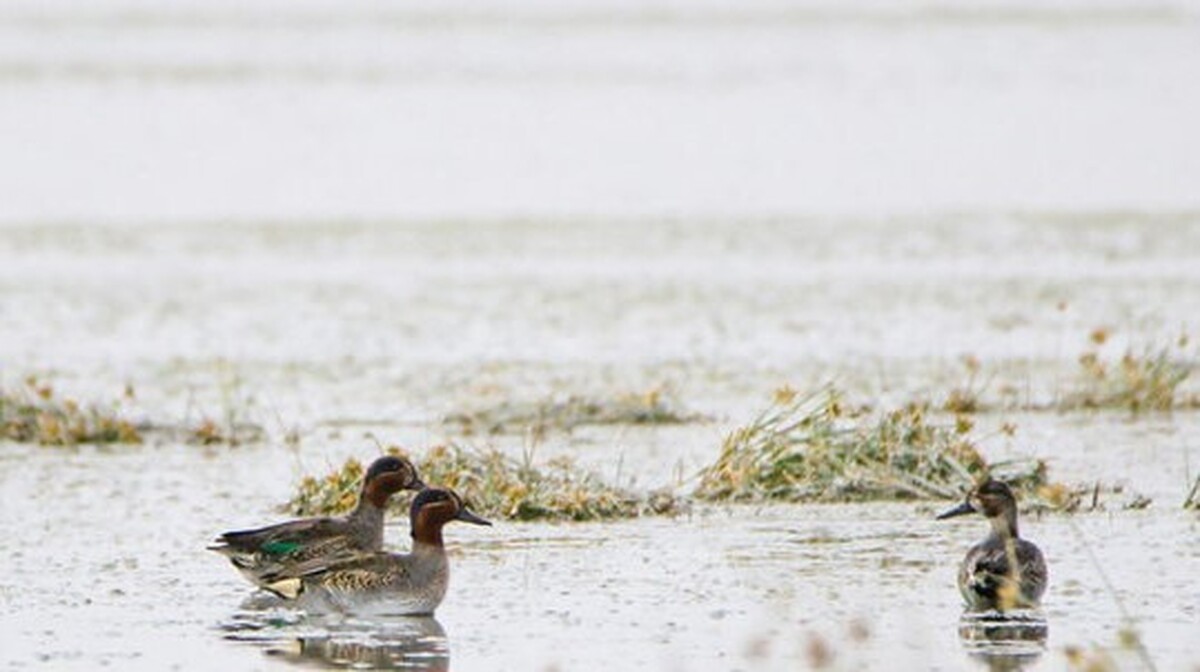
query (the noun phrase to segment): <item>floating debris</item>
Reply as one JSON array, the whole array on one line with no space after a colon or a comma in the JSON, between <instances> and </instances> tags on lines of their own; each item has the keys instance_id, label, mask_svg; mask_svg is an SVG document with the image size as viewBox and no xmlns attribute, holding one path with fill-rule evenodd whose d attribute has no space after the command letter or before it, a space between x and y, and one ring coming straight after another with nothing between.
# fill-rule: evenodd
<instances>
[{"instance_id":1,"label":"floating debris","mask_svg":"<svg viewBox=\"0 0 1200 672\"><path fill-rule=\"evenodd\" d=\"M961 415L949 428L930 423L928 406L913 404L880 415L867 409L847 410L838 391L828 388L803 396L788 388L778 391L772 404L750 423L727 435L716 462L702 470L695 496L707 501L859 501L877 499L956 498L984 474L992 473L1026 494L1047 481L1045 463L1035 460L989 465L968 437L973 423Z\"/></svg>"},{"instance_id":2,"label":"floating debris","mask_svg":"<svg viewBox=\"0 0 1200 672\"><path fill-rule=\"evenodd\" d=\"M567 431L583 425L644 424L679 424L704 420L705 416L686 412L664 388L659 387L643 393L626 393L607 398L591 398L573 395L561 400L552 399L534 403L503 402L493 407L451 414L444 419L445 424L457 426L464 434L504 434L532 432L536 437L553 430Z\"/></svg>"},{"instance_id":3,"label":"floating debris","mask_svg":"<svg viewBox=\"0 0 1200 672\"><path fill-rule=\"evenodd\" d=\"M568 458L556 458L536 468L530 459L518 461L496 450L477 451L454 445L432 447L417 463L423 481L452 489L461 494L473 510L484 516L502 517L512 520L559 520L586 521L654 515L674 515L683 509L684 501L665 491L642 494L604 484L593 475L580 469ZM362 463L351 458L339 469L323 477L307 477L302 480L296 495L287 505L287 512L296 515L331 515L347 511L354 505L363 471ZM389 454L404 454L398 448L389 448Z\"/></svg>"}]
</instances>

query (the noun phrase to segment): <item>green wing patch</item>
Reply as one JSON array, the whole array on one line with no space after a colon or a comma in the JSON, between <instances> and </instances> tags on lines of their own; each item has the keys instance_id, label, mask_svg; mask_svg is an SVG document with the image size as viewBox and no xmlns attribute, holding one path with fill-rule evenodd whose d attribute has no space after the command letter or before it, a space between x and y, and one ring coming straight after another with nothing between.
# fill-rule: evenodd
<instances>
[{"instance_id":1,"label":"green wing patch","mask_svg":"<svg viewBox=\"0 0 1200 672\"><path fill-rule=\"evenodd\" d=\"M278 556L290 554L300 549L302 545L298 542L290 541L273 541L265 544L261 547L261 551L269 555L274 555Z\"/></svg>"}]
</instances>

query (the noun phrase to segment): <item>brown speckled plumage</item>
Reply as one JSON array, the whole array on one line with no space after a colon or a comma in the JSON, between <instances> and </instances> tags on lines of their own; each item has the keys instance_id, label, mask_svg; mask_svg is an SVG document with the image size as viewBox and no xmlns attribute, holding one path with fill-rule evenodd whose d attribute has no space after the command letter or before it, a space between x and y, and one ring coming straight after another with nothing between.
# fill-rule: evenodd
<instances>
[{"instance_id":1,"label":"brown speckled plumage","mask_svg":"<svg viewBox=\"0 0 1200 672\"><path fill-rule=\"evenodd\" d=\"M273 587L282 597L297 599L302 606L319 609L330 608L343 611L417 615L433 613L444 597L448 586L449 569L441 534L442 527L452 520L491 525L467 510L458 496L449 490L428 487L414 499L410 515L414 548L408 555L383 552L365 553L331 562L299 577L298 581Z\"/></svg>"}]
</instances>

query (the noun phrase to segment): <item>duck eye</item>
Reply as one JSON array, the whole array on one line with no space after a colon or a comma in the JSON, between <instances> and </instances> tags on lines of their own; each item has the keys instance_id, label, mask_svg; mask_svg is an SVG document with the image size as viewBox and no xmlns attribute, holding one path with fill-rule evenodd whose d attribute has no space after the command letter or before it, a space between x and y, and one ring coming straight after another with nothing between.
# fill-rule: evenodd
<instances>
[{"instance_id":1,"label":"duck eye","mask_svg":"<svg viewBox=\"0 0 1200 672\"><path fill-rule=\"evenodd\" d=\"M449 500L449 498L446 493L441 491L428 491L423 501L426 504L433 504Z\"/></svg>"},{"instance_id":2,"label":"duck eye","mask_svg":"<svg viewBox=\"0 0 1200 672\"><path fill-rule=\"evenodd\" d=\"M1003 486L996 482L990 481L979 488L979 495L996 496L1002 494L1003 490Z\"/></svg>"}]
</instances>

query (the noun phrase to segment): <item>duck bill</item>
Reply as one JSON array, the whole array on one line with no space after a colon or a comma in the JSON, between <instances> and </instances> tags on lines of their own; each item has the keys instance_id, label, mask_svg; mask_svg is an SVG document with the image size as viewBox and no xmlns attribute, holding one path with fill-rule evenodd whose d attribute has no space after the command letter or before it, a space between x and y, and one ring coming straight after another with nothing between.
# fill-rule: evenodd
<instances>
[{"instance_id":1,"label":"duck bill","mask_svg":"<svg viewBox=\"0 0 1200 672\"><path fill-rule=\"evenodd\" d=\"M414 477L413 482L407 489L415 492L419 492L429 487L418 477Z\"/></svg>"},{"instance_id":2,"label":"duck bill","mask_svg":"<svg viewBox=\"0 0 1200 672\"><path fill-rule=\"evenodd\" d=\"M968 501L963 503L952 509L946 511L936 516L937 521L973 513L975 511Z\"/></svg>"},{"instance_id":3,"label":"duck bill","mask_svg":"<svg viewBox=\"0 0 1200 672\"><path fill-rule=\"evenodd\" d=\"M457 520L477 525L492 526L491 522L476 515L465 508L461 508L456 518Z\"/></svg>"}]
</instances>

